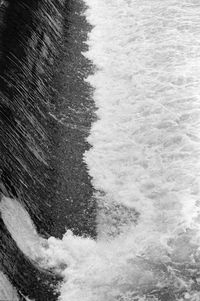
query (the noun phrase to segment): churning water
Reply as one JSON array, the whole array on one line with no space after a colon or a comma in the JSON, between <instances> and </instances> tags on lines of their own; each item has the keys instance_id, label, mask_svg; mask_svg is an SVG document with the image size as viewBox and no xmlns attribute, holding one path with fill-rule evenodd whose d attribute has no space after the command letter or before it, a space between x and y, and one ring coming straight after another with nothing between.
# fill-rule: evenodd
<instances>
[{"instance_id":1,"label":"churning water","mask_svg":"<svg viewBox=\"0 0 200 301\"><path fill-rule=\"evenodd\" d=\"M95 73L86 79L94 88L94 98L97 109L97 121L93 124L88 141L93 146L84 156L97 193L96 197L99 203L98 229L99 236L96 242L88 238L76 238L71 232L67 232L62 241L50 237L49 242L50 248L46 250L49 265L55 266L62 271L65 281L61 288L61 301L105 301L162 300L166 301L183 300L200 300L200 201L199 197L200 171L200 17L200 5L198 0L108 0L85 0L87 6L86 17L93 28L88 37L89 51L85 54L96 66Z\"/></svg>"},{"instance_id":2,"label":"churning water","mask_svg":"<svg viewBox=\"0 0 200 301\"><path fill-rule=\"evenodd\" d=\"M97 224L99 236L96 241L85 237L76 237L69 230L61 241L52 237L48 241L48 247L43 247L44 265L55 269L62 274L65 280L60 288L60 301L151 301L200 300L200 145L200 0L85 0L87 7L86 14L88 22L94 26L88 36L89 51L84 54L94 63L95 71L87 80L94 89L94 98L97 109L97 120L93 124L88 140L92 147L85 155L85 161L97 192L95 196L99 205Z\"/></svg>"}]
</instances>

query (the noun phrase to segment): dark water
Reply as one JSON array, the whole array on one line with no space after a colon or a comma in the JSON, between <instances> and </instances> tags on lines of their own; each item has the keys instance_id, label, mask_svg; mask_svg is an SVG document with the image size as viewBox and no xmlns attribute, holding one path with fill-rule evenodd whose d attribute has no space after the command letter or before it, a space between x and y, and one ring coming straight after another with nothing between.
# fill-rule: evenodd
<instances>
[{"instance_id":1,"label":"dark water","mask_svg":"<svg viewBox=\"0 0 200 301\"><path fill-rule=\"evenodd\" d=\"M95 205L91 199L93 191L85 164L82 159L83 154L89 147L85 140L88 134L93 117L93 105L90 88L83 80L92 70L92 66L80 52L86 50L85 42L89 28L82 13L84 8L79 1L47 0L23 0L2 2L0 10L0 144L0 187L4 195L17 198L29 213L40 235L46 238L52 235L60 238L67 228L72 229L76 235L87 235L95 237ZM0 234L1 238L0 253L0 268L8 277L19 293L35 300L56 300L55 288L61 279L49 271L45 271L38 268L20 251L0 218Z\"/></svg>"}]
</instances>

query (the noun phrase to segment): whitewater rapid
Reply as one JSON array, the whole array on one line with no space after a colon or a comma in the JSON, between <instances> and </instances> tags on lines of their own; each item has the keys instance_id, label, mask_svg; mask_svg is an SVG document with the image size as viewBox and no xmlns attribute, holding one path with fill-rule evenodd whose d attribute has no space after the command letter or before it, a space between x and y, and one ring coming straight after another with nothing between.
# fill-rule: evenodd
<instances>
[{"instance_id":1,"label":"whitewater rapid","mask_svg":"<svg viewBox=\"0 0 200 301\"><path fill-rule=\"evenodd\" d=\"M151 301L200 300L200 201L199 196L200 170L200 3L195 0L84 0L87 7L85 14L88 21L93 27L88 36L89 49L85 56L90 59L95 67L95 72L86 79L94 89L93 96L96 106L96 121L93 123L88 141L92 147L84 155L93 184L97 192L95 196L99 209L97 220L98 236L96 241L86 237L75 237L71 231L67 231L62 240L51 237L45 247L41 247L44 266L53 268L65 278L60 288L60 301Z\"/></svg>"},{"instance_id":2,"label":"whitewater rapid","mask_svg":"<svg viewBox=\"0 0 200 301\"><path fill-rule=\"evenodd\" d=\"M95 89L94 98L98 108L97 113L98 121L93 125L89 141L93 147L86 155L86 160L96 188L104 192L109 201L119 202L136 209L141 215L140 219L144 223L149 223L148 227L154 225L165 232L171 232L178 223L186 223L189 227L196 212L195 204L199 197L199 169L200 165L199 156L199 122L200 114L199 93L200 63L199 46L200 28L199 19L200 13L197 1L149 1L99 1L86 1L90 7L87 14L89 22L95 26L89 36L90 51L86 54L93 62L97 68L97 72L88 79L91 84Z\"/></svg>"},{"instance_id":3,"label":"whitewater rapid","mask_svg":"<svg viewBox=\"0 0 200 301\"><path fill-rule=\"evenodd\" d=\"M53 238L49 240L50 247L48 256L55 259L50 264L60 266L64 261L67 267L62 272L66 280L61 289L61 300L83 301L148 300L200 300L200 223L199 207L200 151L200 4L195 0L169 0L165 1L153 0L84 0L87 6L86 15L88 22L94 27L88 35L89 50L85 54L94 64L95 72L86 79L94 89L93 97L97 108L96 114L97 119L93 124L88 140L92 147L84 156L97 193L96 198L99 205L99 213L97 218L99 235L97 241L86 238L78 238L68 231L61 242Z\"/></svg>"},{"instance_id":4,"label":"whitewater rapid","mask_svg":"<svg viewBox=\"0 0 200 301\"><path fill-rule=\"evenodd\" d=\"M200 4L194 0L169 0L165 1L153 0L84 0L87 6L86 15L88 21L93 27L88 36L89 51L85 54L94 64L95 72L86 79L94 89L93 95L97 109L96 113L97 119L93 124L88 140L92 147L84 156L97 193L96 197L99 204L98 228L99 234L97 241L86 238L77 238L69 231L60 242L51 237L50 242L49 256L56 261L51 263L58 266L63 261L67 266L62 272L66 280L61 289L61 300L83 301L148 300L200 300L200 238L199 192L200 174L200 19Z\"/></svg>"}]
</instances>

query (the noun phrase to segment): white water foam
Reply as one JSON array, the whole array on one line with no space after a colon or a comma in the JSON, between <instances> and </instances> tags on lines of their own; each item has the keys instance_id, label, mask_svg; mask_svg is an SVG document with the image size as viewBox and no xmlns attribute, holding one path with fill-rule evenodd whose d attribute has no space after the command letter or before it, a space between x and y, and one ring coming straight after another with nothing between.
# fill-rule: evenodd
<instances>
[{"instance_id":1,"label":"white water foam","mask_svg":"<svg viewBox=\"0 0 200 301\"><path fill-rule=\"evenodd\" d=\"M108 301L161 300L165 301L184 300L200 300L200 228L199 220L200 145L200 3L196 0L84 0L88 8L86 12L88 22L94 26L88 38L89 51L85 55L96 65L96 72L86 80L94 87L94 98L97 108L97 121L93 124L88 141L93 147L84 155L94 186L99 192L100 212L98 219L99 225L99 236L97 241L85 238L74 237L71 232L67 232L62 241L52 238L48 240L50 248L46 251L50 266L57 266L66 280L61 287L61 301ZM115 228L118 221L123 224L120 231L107 230L110 222ZM134 215L135 211L140 215L135 223Z\"/></svg>"},{"instance_id":2,"label":"white water foam","mask_svg":"<svg viewBox=\"0 0 200 301\"><path fill-rule=\"evenodd\" d=\"M25 255L34 260L39 261L39 258L43 258L42 252L42 248L46 245L46 241L38 235L34 225L27 211L22 206L19 201L3 196L0 202L0 210L1 216L8 230L18 246Z\"/></svg>"},{"instance_id":3,"label":"white water foam","mask_svg":"<svg viewBox=\"0 0 200 301\"><path fill-rule=\"evenodd\" d=\"M178 223L184 223L190 226L196 213L195 203L198 199L200 161L199 156L200 146L199 142L200 98L200 57L199 53L200 43L199 11L196 1L161 1L127 1L123 0L113 1L87 1L90 7L88 11L88 20L95 26L89 37L90 50L87 55L97 67L98 71L88 79L95 89L94 98L98 107L97 115L99 119L93 126L89 141L93 147L85 156L96 188L103 191L108 199L136 208L141 214L141 222L161 228L164 221L164 232L172 230L177 223L177 215L181 216ZM161 210L169 222L159 217Z\"/></svg>"},{"instance_id":4,"label":"white water foam","mask_svg":"<svg viewBox=\"0 0 200 301\"><path fill-rule=\"evenodd\" d=\"M10 283L6 276L1 272L0 273L0 300L10 301L10 300L14 301L18 301L19 300L18 295L16 290Z\"/></svg>"}]
</instances>

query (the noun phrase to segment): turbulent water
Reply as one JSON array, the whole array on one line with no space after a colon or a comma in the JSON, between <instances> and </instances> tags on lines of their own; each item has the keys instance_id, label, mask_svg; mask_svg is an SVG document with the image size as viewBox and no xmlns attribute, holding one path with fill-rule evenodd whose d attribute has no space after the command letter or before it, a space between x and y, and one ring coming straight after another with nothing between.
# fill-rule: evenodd
<instances>
[{"instance_id":1,"label":"turbulent water","mask_svg":"<svg viewBox=\"0 0 200 301\"><path fill-rule=\"evenodd\" d=\"M94 73L85 79L93 88L93 96L96 106L96 121L93 123L88 141L92 148L84 154L84 158L97 193L93 196L98 202L97 240L87 237L75 236L69 229L61 240L51 237L47 240L39 238L25 211L15 202L11 202L9 198L4 198L0 208L3 220L18 245L29 258L46 268L51 269L62 275L64 280L59 287L60 301L185 301L200 301L200 295L200 153L200 5L198 0L85 0L87 21L93 26L87 41L89 48L83 55L91 60L95 68ZM14 225L19 222L23 236L21 237ZM13 218L12 212L17 211L21 218L17 220ZM27 236L28 243L22 244Z\"/></svg>"},{"instance_id":2,"label":"turbulent water","mask_svg":"<svg viewBox=\"0 0 200 301\"><path fill-rule=\"evenodd\" d=\"M88 7L86 13L87 21L94 26L88 37L89 51L85 54L96 67L94 74L87 79L94 89L94 98L97 109L97 120L93 124L88 140L92 147L84 156L97 191L96 197L99 203L98 231L99 236L96 242L88 238L76 238L68 231L61 241L50 237L49 242L50 249L45 250L50 264L62 270L65 281L61 288L60 300L83 301L161 300L165 301L184 300L200 300L200 217L199 213L200 145L200 22L200 4L197 0L170 1L148 0L85 0Z\"/></svg>"}]
</instances>

